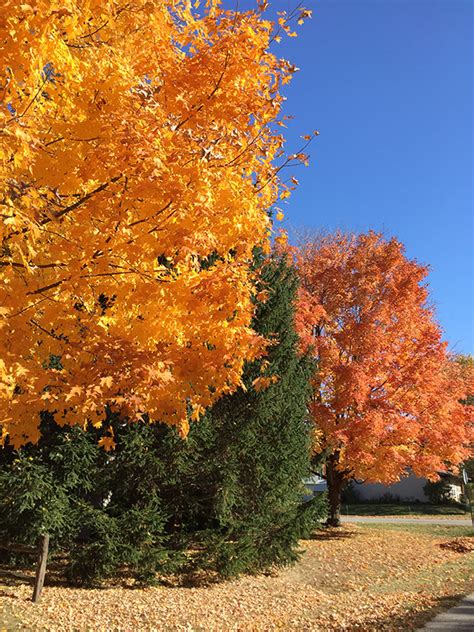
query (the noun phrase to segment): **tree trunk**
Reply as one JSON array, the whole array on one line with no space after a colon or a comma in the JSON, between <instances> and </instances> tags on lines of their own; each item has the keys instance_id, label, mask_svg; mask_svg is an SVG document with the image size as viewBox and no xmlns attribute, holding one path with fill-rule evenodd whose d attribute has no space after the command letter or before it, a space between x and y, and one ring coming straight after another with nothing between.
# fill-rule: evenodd
<instances>
[{"instance_id":1,"label":"tree trunk","mask_svg":"<svg viewBox=\"0 0 474 632\"><path fill-rule=\"evenodd\" d=\"M328 490L329 508L329 514L326 522L327 526L336 527L340 526L341 496L342 490L346 481L343 473L337 470L337 454L331 454L326 462L326 474Z\"/></svg>"},{"instance_id":2,"label":"tree trunk","mask_svg":"<svg viewBox=\"0 0 474 632\"><path fill-rule=\"evenodd\" d=\"M32 600L35 603L39 601L41 594L43 588L46 570L49 545L49 534L45 534L40 536L38 543L36 575Z\"/></svg>"}]
</instances>

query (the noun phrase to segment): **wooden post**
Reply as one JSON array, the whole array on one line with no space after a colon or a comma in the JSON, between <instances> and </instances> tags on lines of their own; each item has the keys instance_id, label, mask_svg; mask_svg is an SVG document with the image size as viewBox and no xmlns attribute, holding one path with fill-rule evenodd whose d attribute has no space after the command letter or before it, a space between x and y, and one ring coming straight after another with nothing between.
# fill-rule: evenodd
<instances>
[{"instance_id":1,"label":"wooden post","mask_svg":"<svg viewBox=\"0 0 474 632\"><path fill-rule=\"evenodd\" d=\"M49 534L45 534L40 536L38 541L36 574L32 600L35 603L39 601L43 586L45 577L49 544Z\"/></svg>"}]
</instances>

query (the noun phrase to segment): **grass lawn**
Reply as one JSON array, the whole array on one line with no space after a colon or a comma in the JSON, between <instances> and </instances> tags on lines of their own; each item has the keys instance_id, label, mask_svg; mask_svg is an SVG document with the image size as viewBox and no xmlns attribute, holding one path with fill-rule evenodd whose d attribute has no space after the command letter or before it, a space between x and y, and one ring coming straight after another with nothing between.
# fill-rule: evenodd
<instances>
[{"instance_id":1,"label":"grass lawn","mask_svg":"<svg viewBox=\"0 0 474 632\"><path fill-rule=\"evenodd\" d=\"M8 609L10 620L22 621L23 629L56 631L81 630L145 631L154 629L200 631L250 630L363 631L408 631L416 629L442 609L452 606L465 594L474 589L474 531L467 527L428 525L397 525L365 524L315 532L311 540L301 542L305 552L295 566L265 576L245 577L238 580L191 588L160 586L146 589L112 586L100 589L75 589L46 584L40 605L30 603L31 586L11 581L0 586L0 602Z\"/></svg>"},{"instance_id":2,"label":"grass lawn","mask_svg":"<svg viewBox=\"0 0 474 632\"><path fill-rule=\"evenodd\" d=\"M402 523L398 524L394 523L364 523L363 527L373 530L394 531L448 539L459 538L467 538L471 543L474 551L474 527L448 525L444 526L439 524L426 524L422 523L418 524L414 523L412 524Z\"/></svg>"},{"instance_id":3,"label":"grass lawn","mask_svg":"<svg viewBox=\"0 0 474 632\"><path fill-rule=\"evenodd\" d=\"M436 505L416 503L410 504L393 504L371 503L358 503L354 504L342 504L342 515L371 516L428 516L454 518L470 518L470 513L463 506L455 505Z\"/></svg>"}]
</instances>

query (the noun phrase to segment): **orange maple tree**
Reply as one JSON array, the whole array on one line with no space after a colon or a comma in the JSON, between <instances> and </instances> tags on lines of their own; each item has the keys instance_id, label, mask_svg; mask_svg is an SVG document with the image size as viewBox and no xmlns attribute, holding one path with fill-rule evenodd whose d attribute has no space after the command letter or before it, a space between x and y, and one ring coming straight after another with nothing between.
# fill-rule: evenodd
<instances>
[{"instance_id":1,"label":"orange maple tree","mask_svg":"<svg viewBox=\"0 0 474 632\"><path fill-rule=\"evenodd\" d=\"M462 376L458 363L451 360L428 301L427 268L406 257L401 243L395 239L386 240L381 235L370 232L362 235L337 234L322 236L292 249L301 280L297 314L297 324L304 349L312 348L318 367L313 378L313 395L309 408L315 424L315 451L327 453L326 469L331 509L329 523L338 525L341 489L352 478L388 483L398 480L410 468L416 475L436 478L436 473L459 464L467 454L472 427L468 408L458 401L468 392L466 368Z\"/></svg>"},{"instance_id":2,"label":"orange maple tree","mask_svg":"<svg viewBox=\"0 0 474 632\"><path fill-rule=\"evenodd\" d=\"M179 427L181 434L217 397L238 387L244 362L261 353L265 344L251 329L254 283L249 263L255 246L267 247L272 228L267 211L288 188L279 180L276 159L282 156L283 137L276 132L282 100L279 90L297 68L268 52L276 27L259 11L223 11L218 0L209 0L202 6L182 0L34 0L4 0L0 17L0 50L2 65L0 80L0 435L16 446L38 439L39 411L50 410L62 424L101 424L106 405L135 421L144 414ZM291 34L289 18L303 19L310 13L299 9L297 14L280 16L276 29Z\"/></svg>"}]
</instances>

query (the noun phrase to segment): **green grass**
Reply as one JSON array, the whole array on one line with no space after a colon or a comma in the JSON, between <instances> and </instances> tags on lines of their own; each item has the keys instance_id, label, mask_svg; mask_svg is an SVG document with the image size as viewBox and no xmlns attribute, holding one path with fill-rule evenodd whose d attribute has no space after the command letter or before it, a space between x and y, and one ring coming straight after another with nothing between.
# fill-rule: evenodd
<instances>
[{"instance_id":1,"label":"green grass","mask_svg":"<svg viewBox=\"0 0 474 632\"><path fill-rule=\"evenodd\" d=\"M469 517L470 515L463 506L453 505L436 505L416 503L410 505L406 504L359 503L355 504L342 504L342 515L373 516L398 516L422 515L433 516L454 516Z\"/></svg>"},{"instance_id":2,"label":"green grass","mask_svg":"<svg viewBox=\"0 0 474 632\"><path fill-rule=\"evenodd\" d=\"M442 525L421 523L420 524L404 523L359 523L358 526L363 529L378 530L402 531L439 537L453 538L458 537L474 537L474 528L469 526Z\"/></svg>"}]
</instances>

